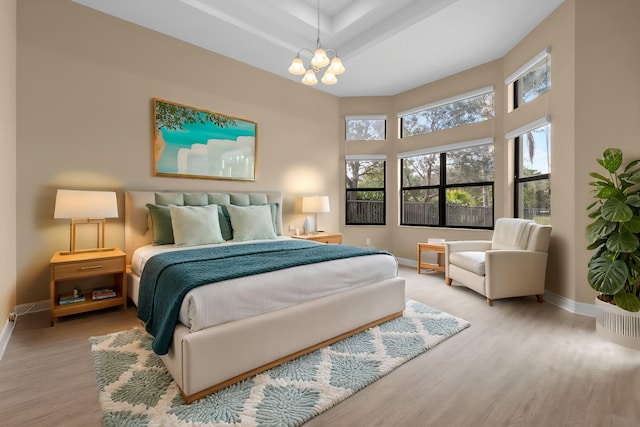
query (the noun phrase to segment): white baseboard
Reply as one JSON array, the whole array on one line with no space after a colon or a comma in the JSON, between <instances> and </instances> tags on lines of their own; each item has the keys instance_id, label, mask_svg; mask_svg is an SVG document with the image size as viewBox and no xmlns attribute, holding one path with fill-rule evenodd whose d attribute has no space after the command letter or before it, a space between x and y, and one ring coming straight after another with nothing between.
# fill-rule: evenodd
<instances>
[{"instance_id":1,"label":"white baseboard","mask_svg":"<svg viewBox=\"0 0 640 427\"><path fill-rule=\"evenodd\" d=\"M401 265L409 266L410 267L417 268L417 262L418 261L409 259L401 258L397 257L398 263Z\"/></svg>"},{"instance_id":2,"label":"white baseboard","mask_svg":"<svg viewBox=\"0 0 640 427\"><path fill-rule=\"evenodd\" d=\"M544 299L548 302L572 313L595 318L595 304L577 302L545 290ZM417 268L417 261L398 257L398 263L401 265Z\"/></svg>"},{"instance_id":3,"label":"white baseboard","mask_svg":"<svg viewBox=\"0 0 640 427\"><path fill-rule=\"evenodd\" d=\"M596 311L595 304L585 303L578 302L547 291L545 291L544 295L544 299L548 302L561 308L572 313L595 318L596 316Z\"/></svg>"},{"instance_id":4,"label":"white baseboard","mask_svg":"<svg viewBox=\"0 0 640 427\"><path fill-rule=\"evenodd\" d=\"M0 334L0 360L2 360L5 351L8 344L13 330L15 326L15 322L7 320Z\"/></svg>"}]
</instances>

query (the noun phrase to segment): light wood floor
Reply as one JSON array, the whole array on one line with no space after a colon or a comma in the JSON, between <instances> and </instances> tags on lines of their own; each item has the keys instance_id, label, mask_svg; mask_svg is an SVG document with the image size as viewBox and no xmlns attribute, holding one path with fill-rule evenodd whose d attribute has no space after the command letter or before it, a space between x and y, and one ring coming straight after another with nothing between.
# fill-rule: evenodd
<instances>
[{"instance_id":1,"label":"light wood floor","mask_svg":"<svg viewBox=\"0 0 640 427\"><path fill-rule=\"evenodd\" d=\"M401 266L401 275L407 279L407 296L470 321L471 327L405 364L363 390L310 421L307 426L588 426L640 426L640 352L607 342L596 336L594 319L569 313L548 303L539 304L534 297L494 301L494 307L487 307L484 298L463 287L445 287L442 273L416 273L414 269ZM0 426L100 426L101 418L88 337L137 326L135 307L125 311L110 310L60 319L55 328L48 327L48 312L30 314L19 318L0 367Z\"/></svg>"}]
</instances>

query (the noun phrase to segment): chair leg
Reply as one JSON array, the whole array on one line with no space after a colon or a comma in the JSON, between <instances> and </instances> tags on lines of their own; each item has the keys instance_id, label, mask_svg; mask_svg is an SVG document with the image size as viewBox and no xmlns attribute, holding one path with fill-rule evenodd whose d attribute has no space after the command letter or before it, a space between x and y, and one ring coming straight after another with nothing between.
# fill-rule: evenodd
<instances>
[{"instance_id":1,"label":"chair leg","mask_svg":"<svg viewBox=\"0 0 640 427\"><path fill-rule=\"evenodd\" d=\"M445 282L447 286L451 286L452 280L450 277L446 277Z\"/></svg>"},{"instance_id":2,"label":"chair leg","mask_svg":"<svg viewBox=\"0 0 640 427\"><path fill-rule=\"evenodd\" d=\"M487 298L487 304L488 306L492 306L492 300L489 298Z\"/></svg>"},{"instance_id":3,"label":"chair leg","mask_svg":"<svg viewBox=\"0 0 640 427\"><path fill-rule=\"evenodd\" d=\"M544 294L538 294L537 296L536 294L537 300L539 303L543 303L544 302L543 295Z\"/></svg>"}]
</instances>

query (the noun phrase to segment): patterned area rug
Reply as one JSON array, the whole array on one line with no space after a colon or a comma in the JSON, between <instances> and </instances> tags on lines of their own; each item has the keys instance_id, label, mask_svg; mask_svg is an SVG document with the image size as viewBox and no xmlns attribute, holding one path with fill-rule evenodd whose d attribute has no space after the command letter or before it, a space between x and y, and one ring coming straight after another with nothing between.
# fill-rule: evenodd
<instances>
[{"instance_id":1,"label":"patterned area rug","mask_svg":"<svg viewBox=\"0 0 640 427\"><path fill-rule=\"evenodd\" d=\"M409 300L403 317L395 319L276 367L187 405L182 398L177 386L159 358L151 351L151 337L141 328L90 338L104 426L227 426L231 425L254 426L298 426L350 396L404 363L469 326L469 322L414 301Z\"/></svg>"}]
</instances>

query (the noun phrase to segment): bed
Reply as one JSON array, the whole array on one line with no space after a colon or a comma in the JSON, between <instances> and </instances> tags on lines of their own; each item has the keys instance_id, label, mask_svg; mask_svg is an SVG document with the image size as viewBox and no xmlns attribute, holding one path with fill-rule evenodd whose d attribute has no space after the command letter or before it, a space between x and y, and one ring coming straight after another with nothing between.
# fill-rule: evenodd
<instances>
[{"instance_id":1,"label":"bed","mask_svg":"<svg viewBox=\"0 0 640 427\"><path fill-rule=\"evenodd\" d=\"M372 253L360 256L331 259L256 273L246 277L233 277L214 283L189 289L181 303L165 345L166 351L160 351L160 357L177 383L186 402L190 403L213 392L272 367L351 335L402 315L405 304L404 280L397 276L397 261L392 255ZM141 283L148 282L152 264L166 252L186 254L217 250L218 245L233 253L248 248L262 253L268 245L289 251L289 246L308 245L302 248L313 253L321 251L335 253L342 247L335 246L331 250L323 244L292 239L282 234L282 194L276 191L215 193L185 192L127 191L125 195L125 248L127 256L127 278L128 294L141 312L145 312L148 291L140 290ZM274 236L267 239L250 239L238 242L242 233L234 228L234 240L216 245L203 244L197 247L177 248L171 244L156 244L159 233L156 225L150 219L148 204L152 206L180 199L185 206L201 206L203 194L207 203L217 205L222 227L221 205L236 211L236 206L270 210ZM213 309L209 301L224 301L223 305Z\"/></svg>"}]
</instances>

